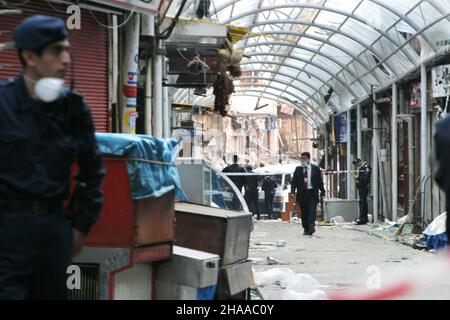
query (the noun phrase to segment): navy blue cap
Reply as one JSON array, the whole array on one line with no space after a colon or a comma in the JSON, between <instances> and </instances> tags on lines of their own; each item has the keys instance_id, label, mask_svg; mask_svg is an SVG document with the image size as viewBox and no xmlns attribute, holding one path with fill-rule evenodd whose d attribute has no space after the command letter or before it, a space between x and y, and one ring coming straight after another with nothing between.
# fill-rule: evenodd
<instances>
[{"instance_id":1,"label":"navy blue cap","mask_svg":"<svg viewBox=\"0 0 450 320\"><path fill-rule=\"evenodd\" d=\"M19 27L15 31L13 38L17 49L39 50L52 43L64 40L68 35L64 20L54 17L39 15L35 15L23 20Z\"/></svg>"}]
</instances>

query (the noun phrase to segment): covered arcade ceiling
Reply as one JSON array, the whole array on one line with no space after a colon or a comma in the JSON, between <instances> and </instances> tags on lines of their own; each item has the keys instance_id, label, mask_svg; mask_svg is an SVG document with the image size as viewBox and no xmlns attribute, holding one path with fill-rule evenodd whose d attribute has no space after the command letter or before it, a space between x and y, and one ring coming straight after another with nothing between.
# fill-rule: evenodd
<instances>
[{"instance_id":1,"label":"covered arcade ceiling","mask_svg":"<svg viewBox=\"0 0 450 320\"><path fill-rule=\"evenodd\" d=\"M366 99L371 93L372 86L376 92L381 90L416 70L419 66L448 51L450 47L450 0L211 0L209 20L216 23L248 28L249 32L235 47L243 49L247 58L243 59L241 65L244 75L236 84L235 96L254 96L289 104L301 112L312 126L317 128L327 121L329 113L341 113L353 107L356 103ZM174 96L174 102L203 104L215 99L211 93L208 97L191 96L186 89L179 89ZM193 17L199 0L188 1L184 15L188 18Z\"/></svg>"}]
</instances>

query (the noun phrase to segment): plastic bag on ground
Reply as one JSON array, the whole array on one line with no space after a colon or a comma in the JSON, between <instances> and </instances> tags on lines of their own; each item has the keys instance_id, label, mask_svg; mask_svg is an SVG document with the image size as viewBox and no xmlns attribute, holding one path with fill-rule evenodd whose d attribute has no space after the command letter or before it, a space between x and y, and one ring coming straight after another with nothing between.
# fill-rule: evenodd
<instances>
[{"instance_id":1,"label":"plastic bag on ground","mask_svg":"<svg viewBox=\"0 0 450 320\"><path fill-rule=\"evenodd\" d=\"M312 277L308 275L304 274L295 274L287 286L287 289L290 290L300 293L309 293L314 291L318 289L319 285L319 283Z\"/></svg>"},{"instance_id":2,"label":"plastic bag on ground","mask_svg":"<svg viewBox=\"0 0 450 320\"><path fill-rule=\"evenodd\" d=\"M253 271L255 283L258 286L272 285L277 284L286 289L282 296L282 300L323 300L327 299L325 292L319 289L319 283L311 276L304 274L298 274L287 268L276 268L265 271L258 272L254 270Z\"/></svg>"},{"instance_id":3,"label":"plastic bag on ground","mask_svg":"<svg viewBox=\"0 0 450 320\"><path fill-rule=\"evenodd\" d=\"M286 290L282 297L282 300L327 300L327 297L325 293L321 290L314 290L313 292L307 293L302 293L291 290Z\"/></svg>"},{"instance_id":4,"label":"plastic bag on ground","mask_svg":"<svg viewBox=\"0 0 450 320\"><path fill-rule=\"evenodd\" d=\"M423 233L424 234L430 236L442 234L446 232L446 218L447 214L448 213L444 212L433 220L433 222L427 227Z\"/></svg>"},{"instance_id":5,"label":"plastic bag on ground","mask_svg":"<svg viewBox=\"0 0 450 320\"><path fill-rule=\"evenodd\" d=\"M345 223L345 219L341 216L338 216L334 217L330 219L330 223L337 224Z\"/></svg>"},{"instance_id":6,"label":"plastic bag on ground","mask_svg":"<svg viewBox=\"0 0 450 320\"><path fill-rule=\"evenodd\" d=\"M265 271L259 271L261 272L254 271L254 276L255 284L258 286L272 285L278 282L282 285L287 286L290 281L296 276L295 272L290 269L286 268L275 268Z\"/></svg>"}]
</instances>

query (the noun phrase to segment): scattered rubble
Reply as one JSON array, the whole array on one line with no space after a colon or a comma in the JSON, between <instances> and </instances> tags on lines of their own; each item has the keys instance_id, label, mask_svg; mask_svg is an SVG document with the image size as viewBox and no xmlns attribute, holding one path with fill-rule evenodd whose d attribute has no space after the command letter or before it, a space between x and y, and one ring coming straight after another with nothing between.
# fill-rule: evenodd
<instances>
[{"instance_id":1,"label":"scattered rubble","mask_svg":"<svg viewBox=\"0 0 450 320\"><path fill-rule=\"evenodd\" d=\"M272 269L258 272L253 270L254 277L256 286L260 287L263 286L275 286L281 289L286 290L281 297L282 300L326 300L327 298L325 292L319 289L320 285L313 277L305 274L298 274L287 268L274 268Z\"/></svg>"}]
</instances>

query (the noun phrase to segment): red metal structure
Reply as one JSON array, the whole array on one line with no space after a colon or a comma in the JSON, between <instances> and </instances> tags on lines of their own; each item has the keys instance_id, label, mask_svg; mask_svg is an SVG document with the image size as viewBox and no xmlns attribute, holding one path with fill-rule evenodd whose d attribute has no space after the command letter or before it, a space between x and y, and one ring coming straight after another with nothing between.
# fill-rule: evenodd
<instances>
[{"instance_id":1,"label":"red metal structure","mask_svg":"<svg viewBox=\"0 0 450 320\"><path fill-rule=\"evenodd\" d=\"M152 262L163 260L171 258L174 234L174 193L170 192L160 198L147 198L133 201L125 158L109 158L104 159L107 172L103 187L104 197L104 204L101 217L90 233L82 253L74 262L82 268L82 276L89 273L83 272L83 268L97 269L95 279L82 279L82 289L71 293L73 299L150 299L154 294L154 283ZM131 282L126 285L118 286L124 283Z\"/></svg>"}]
</instances>

